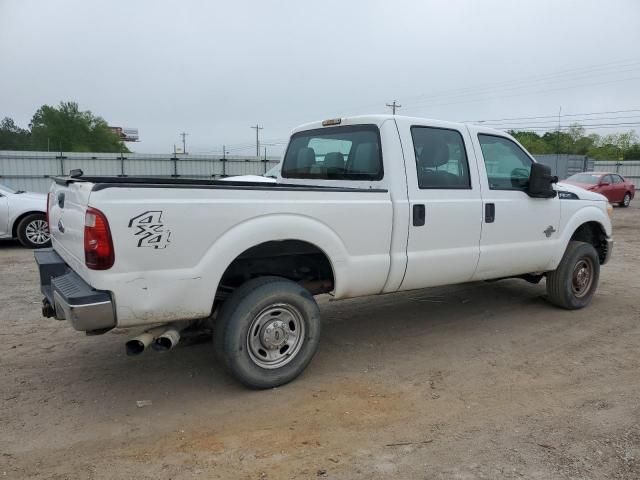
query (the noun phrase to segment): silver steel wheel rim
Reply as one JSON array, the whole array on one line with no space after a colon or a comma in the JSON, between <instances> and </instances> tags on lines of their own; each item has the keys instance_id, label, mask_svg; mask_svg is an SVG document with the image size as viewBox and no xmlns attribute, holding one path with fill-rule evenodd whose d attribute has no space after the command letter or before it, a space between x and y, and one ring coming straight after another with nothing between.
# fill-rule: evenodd
<instances>
[{"instance_id":1,"label":"silver steel wheel rim","mask_svg":"<svg viewBox=\"0 0 640 480\"><path fill-rule=\"evenodd\" d=\"M43 220L37 219L39 220L34 220L27 225L25 230L25 234L28 240L34 244L40 245L45 243L49 241L49 232L47 222Z\"/></svg>"},{"instance_id":2,"label":"silver steel wheel rim","mask_svg":"<svg viewBox=\"0 0 640 480\"><path fill-rule=\"evenodd\" d=\"M593 283L593 262L589 259L581 259L575 265L572 277L572 292L576 297L580 298L586 295L590 290Z\"/></svg>"},{"instance_id":3,"label":"silver steel wheel rim","mask_svg":"<svg viewBox=\"0 0 640 480\"><path fill-rule=\"evenodd\" d=\"M625 194L625 196L623 202L625 206L628 206L630 203L630 196L629 194Z\"/></svg>"},{"instance_id":4,"label":"silver steel wheel rim","mask_svg":"<svg viewBox=\"0 0 640 480\"><path fill-rule=\"evenodd\" d=\"M279 368L289 363L297 356L304 342L305 334L305 328L303 318L298 309L288 304L274 304L267 307L254 317L247 332L247 350L251 359L257 366L267 369L274 369Z\"/></svg>"}]
</instances>

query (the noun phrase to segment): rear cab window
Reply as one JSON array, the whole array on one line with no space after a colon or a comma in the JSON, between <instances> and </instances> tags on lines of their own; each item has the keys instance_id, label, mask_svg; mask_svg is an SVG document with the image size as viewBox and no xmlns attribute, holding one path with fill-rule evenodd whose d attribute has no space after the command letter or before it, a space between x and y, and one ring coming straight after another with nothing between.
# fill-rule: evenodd
<instances>
[{"instance_id":1,"label":"rear cab window","mask_svg":"<svg viewBox=\"0 0 640 480\"><path fill-rule=\"evenodd\" d=\"M380 181L384 176L379 131L377 126L366 124L322 128L297 132L292 136L283 161L281 175L284 178L302 179Z\"/></svg>"}]
</instances>

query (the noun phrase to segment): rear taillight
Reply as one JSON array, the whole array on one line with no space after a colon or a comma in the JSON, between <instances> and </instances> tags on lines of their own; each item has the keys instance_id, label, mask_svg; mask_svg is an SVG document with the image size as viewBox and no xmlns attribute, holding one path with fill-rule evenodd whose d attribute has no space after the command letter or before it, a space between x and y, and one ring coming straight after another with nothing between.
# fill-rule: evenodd
<instances>
[{"instance_id":1,"label":"rear taillight","mask_svg":"<svg viewBox=\"0 0 640 480\"><path fill-rule=\"evenodd\" d=\"M95 270L105 270L112 267L115 259L112 239L108 222L106 216L99 210L89 207L86 212L85 216L84 237L85 265L89 268Z\"/></svg>"}]
</instances>

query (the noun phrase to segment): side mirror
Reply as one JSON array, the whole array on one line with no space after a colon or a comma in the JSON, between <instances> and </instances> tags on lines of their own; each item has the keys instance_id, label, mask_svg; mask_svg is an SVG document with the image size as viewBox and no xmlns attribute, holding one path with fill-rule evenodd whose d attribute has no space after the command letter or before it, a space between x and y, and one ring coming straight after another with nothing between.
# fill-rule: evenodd
<instances>
[{"instance_id":1,"label":"side mirror","mask_svg":"<svg viewBox=\"0 0 640 480\"><path fill-rule=\"evenodd\" d=\"M556 176L551 175L551 170L549 166L538 163L532 163L531 168L527 193L530 197L537 198L554 198L557 193L553 188L553 183L557 183L558 179Z\"/></svg>"}]
</instances>

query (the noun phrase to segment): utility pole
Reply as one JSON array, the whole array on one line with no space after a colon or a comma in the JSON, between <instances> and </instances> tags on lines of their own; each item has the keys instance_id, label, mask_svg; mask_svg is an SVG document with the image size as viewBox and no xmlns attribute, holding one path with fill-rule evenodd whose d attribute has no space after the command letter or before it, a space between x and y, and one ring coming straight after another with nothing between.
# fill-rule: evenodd
<instances>
[{"instance_id":1,"label":"utility pole","mask_svg":"<svg viewBox=\"0 0 640 480\"><path fill-rule=\"evenodd\" d=\"M558 167L560 151L560 140L561 118L561 114L562 108L560 105L558 115L558 126L556 144L556 152L557 150L556 159L556 171L555 173L557 176L558 172Z\"/></svg>"},{"instance_id":2,"label":"utility pole","mask_svg":"<svg viewBox=\"0 0 640 480\"><path fill-rule=\"evenodd\" d=\"M183 154L185 154L187 153L186 148L186 137L188 134L189 133L183 132L179 134L182 138L183 148Z\"/></svg>"},{"instance_id":3,"label":"utility pole","mask_svg":"<svg viewBox=\"0 0 640 480\"><path fill-rule=\"evenodd\" d=\"M392 114L395 115L396 113L396 109L400 108L403 106L399 104L398 105L397 100L393 100L393 101L391 104L387 103L386 106L391 108L392 110Z\"/></svg>"},{"instance_id":4,"label":"utility pole","mask_svg":"<svg viewBox=\"0 0 640 480\"><path fill-rule=\"evenodd\" d=\"M266 173L268 169L267 154L267 149L268 148L264 147L264 166L263 173Z\"/></svg>"},{"instance_id":5,"label":"utility pole","mask_svg":"<svg viewBox=\"0 0 640 480\"><path fill-rule=\"evenodd\" d=\"M259 130L263 129L264 128L258 125L260 124L257 124L254 126L249 127L256 130L256 155L259 159L260 155L260 151L259 136Z\"/></svg>"}]
</instances>

